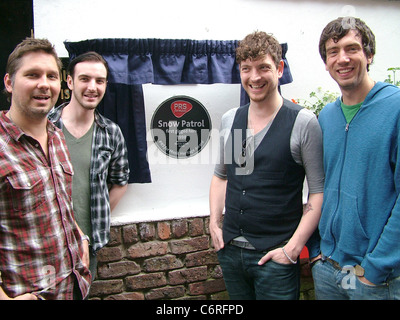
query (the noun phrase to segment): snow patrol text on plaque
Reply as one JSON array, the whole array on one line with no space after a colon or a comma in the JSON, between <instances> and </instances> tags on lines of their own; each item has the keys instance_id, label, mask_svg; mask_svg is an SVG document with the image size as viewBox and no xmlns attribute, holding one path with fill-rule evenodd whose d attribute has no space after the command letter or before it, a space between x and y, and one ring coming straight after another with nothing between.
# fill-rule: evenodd
<instances>
[{"instance_id":1,"label":"snow patrol text on plaque","mask_svg":"<svg viewBox=\"0 0 400 320\"><path fill-rule=\"evenodd\" d=\"M154 142L161 151L167 155L174 158L183 159L191 157L199 153L207 143L210 137L211 127L211 122L210 117L206 109L199 101L187 96L174 96L161 103L153 115L151 122L151 130Z\"/></svg>"}]
</instances>

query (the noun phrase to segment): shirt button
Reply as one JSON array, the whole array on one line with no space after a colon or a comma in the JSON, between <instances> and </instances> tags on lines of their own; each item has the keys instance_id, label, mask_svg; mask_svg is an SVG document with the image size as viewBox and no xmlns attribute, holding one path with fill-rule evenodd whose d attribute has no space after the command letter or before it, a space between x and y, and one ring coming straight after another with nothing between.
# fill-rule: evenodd
<instances>
[{"instance_id":1,"label":"shirt button","mask_svg":"<svg viewBox=\"0 0 400 320\"><path fill-rule=\"evenodd\" d=\"M242 210L240 210L240 214L243 214L245 212Z\"/></svg>"},{"instance_id":2,"label":"shirt button","mask_svg":"<svg viewBox=\"0 0 400 320\"><path fill-rule=\"evenodd\" d=\"M242 193L244 196L246 194L246 190L243 190Z\"/></svg>"}]
</instances>

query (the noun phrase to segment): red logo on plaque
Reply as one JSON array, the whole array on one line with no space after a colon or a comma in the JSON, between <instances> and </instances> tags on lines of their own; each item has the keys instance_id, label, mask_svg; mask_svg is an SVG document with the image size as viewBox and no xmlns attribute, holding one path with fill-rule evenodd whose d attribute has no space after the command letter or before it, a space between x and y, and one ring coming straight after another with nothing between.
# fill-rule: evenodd
<instances>
[{"instance_id":1,"label":"red logo on plaque","mask_svg":"<svg viewBox=\"0 0 400 320\"><path fill-rule=\"evenodd\" d=\"M171 104L171 108L172 112L175 116L175 117L180 118L187 113L193 108L192 104L186 101L182 101L182 100L180 101L176 101Z\"/></svg>"}]
</instances>

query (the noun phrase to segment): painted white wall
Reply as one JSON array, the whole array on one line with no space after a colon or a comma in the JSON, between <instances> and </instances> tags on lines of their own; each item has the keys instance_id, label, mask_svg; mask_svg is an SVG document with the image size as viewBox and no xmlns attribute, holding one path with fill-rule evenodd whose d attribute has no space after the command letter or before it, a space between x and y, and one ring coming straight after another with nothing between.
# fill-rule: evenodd
<instances>
[{"instance_id":1,"label":"painted white wall","mask_svg":"<svg viewBox=\"0 0 400 320\"><path fill-rule=\"evenodd\" d=\"M287 42L289 47L287 56L294 81L282 87L282 95L287 98L308 98L309 93L320 87L327 90L338 92L337 86L326 71L318 52L318 43L321 31L328 22L340 16L354 15L361 18L372 28L377 40L377 52L370 74L376 80L383 81L387 75L387 68L399 66L400 38L400 1L390 0L350 0L346 1L288 0L205 0L199 1L177 0L149 0L143 1L121 0L34 0L34 21L35 37L47 38L56 45L57 51L61 57L69 56L62 41L78 41L96 38L137 38L239 40L256 29L275 34L280 42ZM159 154L155 158L149 153L153 184L131 184L126 195L113 213L113 222L118 223L208 214L208 190L213 168L212 160L205 164L203 159L195 157L179 162L163 164ZM144 85L147 127L154 111L164 100L174 95L187 94L203 103L210 113L213 128L219 128L220 118L225 111L239 104L239 85L183 86L162 86ZM149 134L149 151L155 150ZM216 144L212 138L207 147L212 149ZM204 149L199 156L206 152L211 152Z\"/></svg>"}]
</instances>

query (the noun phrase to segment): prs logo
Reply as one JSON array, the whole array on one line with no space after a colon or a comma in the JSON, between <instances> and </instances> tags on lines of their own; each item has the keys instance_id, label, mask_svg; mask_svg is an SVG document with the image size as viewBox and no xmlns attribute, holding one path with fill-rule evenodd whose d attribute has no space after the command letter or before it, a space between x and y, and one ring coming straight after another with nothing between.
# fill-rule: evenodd
<instances>
[{"instance_id":1,"label":"prs logo","mask_svg":"<svg viewBox=\"0 0 400 320\"><path fill-rule=\"evenodd\" d=\"M171 106L172 113L173 113L175 117L180 118L191 110L192 110L193 107L191 103L190 103L186 101L180 100L172 103Z\"/></svg>"}]
</instances>

